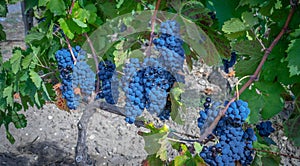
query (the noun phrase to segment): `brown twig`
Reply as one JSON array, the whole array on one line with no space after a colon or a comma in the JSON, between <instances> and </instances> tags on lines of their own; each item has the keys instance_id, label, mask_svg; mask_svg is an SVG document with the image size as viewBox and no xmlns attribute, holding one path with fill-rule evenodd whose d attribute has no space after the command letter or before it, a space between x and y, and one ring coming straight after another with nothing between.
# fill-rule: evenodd
<instances>
[{"instance_id":1,"label":"brown twig","mask_svg":"<svg viewBox=\"0 0 300 166\"><path fill-rule=\"evenodd\" d=\"M266 49L263 57L255 72L254 73L249 79L235 95L228 103L225 107L225 108L220 111L218 116L216 118L212 124L209 128L205 129L205 132L201 135L199 139L201 141L206 138L209 134L211 134L213 130L218 123L222 116L224 116L227 110L231 103L233 103L239 95L243 93L246 89L247 88L257 79L262 68L272 50L284 34L287 30L288 26L295 11L295 9L293 6L290 11L284 26L283 27L280 32L268 48Z\"/></svg>"},{"instance_id":2,"label":"brown twig","mask_svg":"<svg viewBox=\"0 0 300 166\"><path fill-rule=\"evenodd\" d=\"M160 5L161 0L158 0L156 4L155 10L151 19L151 30L149 42L150 42L148 47L146 51L145 51L147 56L150 56L151 54L151 47L154 34L155 25L157 13L158 9Z\"/></svg>"},{"instance_id":3,"label":"brown twig","mask_svg":"<svg viewBox=\"0 0 300 166\"><path fill-rule=\"evenodd\" d=\"M94 48L93 44L89 37L87 33L84 33L84 35L86 38L89 45L91 49L92 53L96 68L96 73L98 74L99 71L98 66L99 63L97 57L96 52ZM99 77L97 77L96 90L94 91L99 92L99 84L100 82Z\"/></svg>"}]
</instances>

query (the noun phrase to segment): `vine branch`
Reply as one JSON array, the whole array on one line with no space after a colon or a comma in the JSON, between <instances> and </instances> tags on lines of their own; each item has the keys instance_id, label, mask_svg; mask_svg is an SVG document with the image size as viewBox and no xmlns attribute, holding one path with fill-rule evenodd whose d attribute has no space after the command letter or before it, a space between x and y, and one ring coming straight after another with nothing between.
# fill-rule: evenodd
<instances>
[{"instance_id":1,"label":"vine branch","mask_svg":"<svg viewBox=\"0 0 300 166\"><path fill-rule=\"evenodd\" d=\"M272 50L279 41L283 35L284 35L288 28L288 26L290 22L295 11L295 7L293 5L288 16L284 25L280 32L268 48L266 49L263 57L254 73L249 79L242 87L239 91L240 92L236 92L234 96L228 103L225 107L225 108L220 111L218 115L215 119L211 126L204 130L206 131L199 137L200 141L204 140L208 135L212 133L213 130L218 123L222 116L224 116L231 103L233 103L237 98L237 96L241 95L246 89L247 88L257 79L260 72L263 66Z\"/></svg>"},{"instance_id":2,"label":"vine branch","mask_svg":"<svg viewBox=\"0 0 300 166\"><path fill-rule=\"evenodd\" d=\"M84 33L84 35L86 38L89 45L91 49L92 53L96 68L96 74L100 73L99 72L98 65L99 63L97 57L96 52L94 48L93 44L89 37L87 33ZM100 81L98 76L97 79L96 88L96 92L99 92L99 85Z\"/></svg>"}]
</instances>

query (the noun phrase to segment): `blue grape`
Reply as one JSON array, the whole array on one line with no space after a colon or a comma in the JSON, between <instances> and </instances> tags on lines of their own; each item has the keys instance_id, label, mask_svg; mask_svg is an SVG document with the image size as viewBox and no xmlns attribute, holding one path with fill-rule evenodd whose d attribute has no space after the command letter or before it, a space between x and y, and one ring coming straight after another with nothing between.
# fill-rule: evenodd
<instances>
[{"instance_id":1,"label":"blue grape","mask_svg":"<svg viewBox=\"0 0 300 166\"><path fill-rule=\"evenodd\" d=\"M164 68L173 73L173 75L178 79L176 80L180 80L180 76L175 75L179 72L178 71L182 70L185 57L184 56L184 50L182 46L183 42L183 41L180 37L180 29L179 24L175 21L166 20L168 21L161 23L160 31L161 33L159 37L154 39L153 42L155 46L155 48L159 51L161 55L158 59Z\"/></svg>"},{"instance_id":2,"label":"blue grape","mask_svg":"<svg viewBox=\"0 0 300 166\"><path fill-rule=\"evenodd\" d=\"M199 127L201 132L200 133L202 134L206 128L207 128L213 123L215 119L218 115L220 110L219 106L222 104L218 102L212 102L210 98L206 98L207 101L204 104L204 110L200 110L199 113L200 117L198 119L198 127Z\"/></svg>"},{"instance_id":3,"label":"blue grape","mask_svg":"<svg viewBox=\"0 0 300 166\"><path fill-rule=\"evenodd\" d=\"M130 59L131 65L125 64L123 71L125 74L122 78L124 86L123 89L125 93L126 97L126 104L125 108L126 112L126 121L133 123L136 117L141 115L145 107L151 114L156 113L162 119L169 119L169 111L165 110L166 101L168 93L176 80L170 73L160 66L159 62L154 58L145 58L143 63L141 65L137 59Z\"/></svg>"},{"instance_id":4,"label":"blue grape","mask_svg":"<svg viewBox=\"0 0 300 166\"><path fill-rule=\"evenodd\" d=\"M237 100L236 102L231 103L228 109L225 114L227 121L230 121L231 124L236 126L240 126L244 123L250 112L250 108L249 110L247 102L245 102L241 100ZM227 102L224 103L227 104Z\"/></svg>"},{"instance_id":5,"label":"blue grape","mask_svg":"<svg viewBox=\"0 0 300 166\"><path fill-rule=\"evenodd\" d=\"M215 145L204 148L200 153L200 155L208 165L235 165L235 162L238 161L244 166L246 165L250 165L253 160L253 152L252 146L253 142L257 139L254 132L253 128L248 128L245 130L243 130L242 126L249 113L249 109L247 103L241 100L237 100L230 105L231 111L229 112L227 111L224 117L221 118L216 127L213 131L213 134L219 138L219 143L215 144ZM216 103L216 106L210 108L200 112L200 119L210 118L209 112L204 112L210 110L216 110L218 107ZM216 149L221 149L217 151Z\"/></svg>"},{"instance_id":6,"label":"blue grape","mask_svg":"<svg viewBox=\"0 0 300 166\"><path fill-rule=\"evenodd\" d=\"M90 67L86 62L85 52L80 50L79 55L77 58L77 62L75 66L74 67L72 75L73 75L73 87L79 87L84 100L88 102L88 98L92 93L95 89L94 82L95 84L95 74ZM80 97L81 96L75 95L76 97Z\"/></svg>"},{"instance_id":7,"label":"blue grape","mask_svg":"<svg viewBox=\"0 0 300 166\"><path fill-rule=\"evenodd\" d=\"M119 80L117 80L116 71L116 67L114 63L110 61L106 60L108 61L101 61L98 65L99 73L98 71L98 76L101 82L100 88L101 86L102 91L97 94L96 99L101 98L105 98L106 102L110 104L116 104L118 99L118 84L113 83L113 88L112 85L112 79L114 83L115 82ZM113 94L114 93L116 94Z\"/></svg>"},{"instance_id":8,"label":"blue grape","mask_svg":"<svg viewBox=\"0 0 300 166\"><path fill-rule=\"evenodd\" d=\"M163 34L167 34L173 36L179 36L180 34L180 25L174 20L168 20L166 21L161 23L160 28L160 32Z\"/></svg>"},{"instance_id":9,"label":"blue grape","mask_svg":"<svg viewBox=\"0 0 300 166\"><path fill-rule=\"evenodd\" d=\"M149 108L147 110L152 114L156 113L155 112L159 115L163 110L166 104L167 94L166 90L162 89L157 86L151 89L148 95L149 101Z\"/></svg>"},{"instance_id":10,"label":"blue grape","mask_svg":"<svg viewBox=\"0 0 300 166\"><path fill-rule=\"evenodd\" d=\"M237 56L235 52L233 52L232 51L230 60L224 59L222 60L224 68L224 71L227 73L229 73L229 68L233 67L233 66L236 62Z\"/></svg>"},{"instance_id":11,"label":"blue grape","mask_svg":"<svg viewBox=\"0 0 300 166\"><path fill-rule=\"evenodd\" d=\"M74 63L73 58L70 52L68 49L63 49L56 51L55 56L55 57L58 63L58 68L60 72L60 77L62 81L62 85L60 88L62 92L62 96L67 102L67 107L70 109L76 109L79 103L78 99L75 95L73 89L74 88L73 85L72 81L73 79L72 73L74 68ZM72 51L75 57L74 58L77 58L78 55L81 50L82 49L78 46L74 47L76 48L72 48Z\"/></svg>"},{"instance_id":12,"label":"blue grape","mask_svg":"<svg viewBox=\"0 0 300 166\"><path fill-rule=\"evenodd\" d=\"M137 72L141 66L139 60L135 58L131 58L129 63L125 64L123 69L124 75L122 78L123 85L122 87L126 97L125 112L126 117L125 120L126 122L131 124L135 122L136 117L140 116L142 113L145 107L145 102L146 102L144 94L144 88L142 84L141 78L143 73L141 72Z\"/></svg>"},{"instance_id":13,"label":"blue grape","mask_svg":"<svg viewBox=\"0 0 300 166\"><path fill-rule=\"evenodd\" d=\"M168 120L169 119L171 115L170 116L171 110L171 103L168 99L164 108L160 114L157 116L161 119L159 120Z\"/></svg>"},{"instance_id":14,"label":"blue grape","mask_svg":"<svg viewBox=\"0 0 300 166\"><path fill-rule=\"evenodd\" d=\"M259 134L260 136L264 137L268 137L271 133L275 131L275 130L272 126L272 122L268 121L264 121L266 122L261 122L260 124L256 125L257 130L258 128Z\"/></svg>"}]
</instances>

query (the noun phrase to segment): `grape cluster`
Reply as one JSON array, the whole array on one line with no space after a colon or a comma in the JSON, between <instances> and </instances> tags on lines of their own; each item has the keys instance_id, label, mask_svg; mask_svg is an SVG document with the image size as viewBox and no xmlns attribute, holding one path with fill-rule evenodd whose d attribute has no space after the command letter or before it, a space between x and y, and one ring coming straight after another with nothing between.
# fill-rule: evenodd
<instances>
[{"instance_id":1,"label":"grape cluster","mask_svg":"<svg viewBox=\"0 0 300 166\"><path fill-rule=\"evenodd\" d=\"M243 130L242 126L246 118L249 114L249 109L247 103L241 100L237 100L231 104L229 108L232 108L231 112L226 112L225 116L221 118L213 132L214 135L219 138L219 143L209 147L205 146L200 153L200 156L204 159L207 164L215 166L224 165L230 165L234 166L237 161L241 163L241 165L250 165L253 159L253 150L252 143L257 139L254 132L253 128L248 128L245 130Z\"/></svg>"},{"instance_id":2,"label":"grape cluster","mask_svg":"<svg viewBox=\"0 0 300 166\"><path fill-rule=\"evenodd\" d=\"M158 59L167 70L173 73L177 73L178 71L182 69L184 61L184 50L182 46L183 42L183 41L180 37L180 28L179 24L175 21L167 20L166 22L162 22L160 27L160 31L161 33L159 37L154 39L153 42L156 47L156 49L160 52L161 56Z\"/></svg>"},{"instance_id":3,"label":"grape cluster","mask_svg":"<svg viewBox=\"0 0 300 166\"><path fill-rule=\"evenodd\" d=\"M224 59L222 60L224 67L224 71L227 73L229 73L229 68L233 67L233 66L236 62L236 60L237 56L235 52L233 52L232 51L230 60Z\"/></svg>"},{"instance_id":4,"label":"grape cluster","mask_svg":"<svg viewBox=\"0 0 300 166\"><path fill-rule=\"evenodd\" d=\"M257 130L258 128L259 134L260 136L264 137L268 137L271 133L275 131L275 130L272 126L272 122L268 121L264 121L266 122L261 122L260 124L256 125Z\"/></svg>"},{"instance_id":5,"label":"grape cluster","mask_svg":"<svg viewBox=\"0 0 300 166\"><path fill-rule=\"evenodd\" d=\"M155 113L159 116L163 111L165 107L168 93L176 80L170 73L163 68L159 66L159 64L155 58L145 58L143 64L138 64L138 60L134 59L131 59L131 62L134 62L134 65L139 67L137 71L130 65L126 64L124 70L125 76L122 80L130 79L130 82L125 84L128 85L124 87L124 91L126 96L126 103L125 107L126 113L126 121L129 123L133 123L136 117L141 115L145 107L151 114ZM127 76L134 72L135 70L135 74L131 77ZM162 117L166 118L168 115ZM126 70L128 73L127 75Z\"/></svg>"},{"instance_id":6,"label":"grape cluster","mask_svg":"<svg viewBox=\"0 0 300 166\"><path fill-rule=\"evenodd\" d=\"M221 103L217 102L212 102L210 97L207 97L205 103L203 104L204 108L204 110L200 110L199 113L200 117L198 119L198 127L203 130L200 130L202 135L204 129L208 128L213 122L215 118L216 117L218 116L220 108Z\"/></svg>"},{"instance_id":7,"label":"grape cluster","mask_svg":"<svg viewBox=\"0 0 300 166\"><path fill-rule=\"evenodd\" d=\"M82 95L84 100L88 102L88 98L92 93L95 89L95 74L87 63L86 60L86 52L82 50L81 49L77 58L77 62L75 66L74 67L72 75L73 77L73 87L77 87L80 88L81 95ZM74 96L79 98L80 96L75 94L76 95Z\"/></svg>"},{"instance_id":8,"label":"grape cluster","mask_svg":"<svg viewBox=\"0 0 300 166\"><path fill-rule=\"evenodd\" d=\"M99 73L98 71L98 76L101 82L100 88L101 86L102 91L97 94L96 99L101 98L105 98L106 102L110 104L115 104L117 103L118 93L118 87L114 86L113 86L115 93L113 96L112 89L112 79L114 83L117 79L117 75L116 77L115 72L116 67L114 63L110 61L106 60L108 61L101 61L98 65ZM116 85L115 83L114 85Z\"/></svg>"},{"instance_id":9,"label":"grape cluster","mask_svg":"<svg viewBox=\"0 0 300 166\"><path fill-rule=\"evenodd\" d=\"M123 87L126 97L126 103L125 107L126 121L129 123L134 123L136 117L141 115L145 107L151 114L156 113L160 119L165 120L170 117L171 107L171 102L167 100L169 94L168 94L175 81L184 82L184 77L178 74L178 71L182 70L184 61L184 51L182 46L183 42L180 38L180 25L175 21L166 20L168 21L161 23L160 31L161 33L159 37L153 40L153 42L161 56L157 58L148 57L144 59L144 63L140 63L139 60L134 58L130 59L130 63L124 65L123 71L125 75L122 77Z\"/></svg>"},{"instance_id":10,"label":"grape cluster","mask_svg":"<svg viewBox=\"0 0 300 166\"><path fill-rule=\"evenodd\" d=\"M76 109L76 108L78 104L78 99L75 97L73 89L73 85L72 83L73 77L72 73L74 68L74 62L71 54L69 50L67 49L60 49L62 50L58 50L55 54L55 57L58 63L58 68L60 72L60 77L62 81L62 86L60 87L62 92L62 96L67 102L67 107L70 109ZM76 48L72 48L72 51L75 57L76 59L81 48L78 46L74 47Z\"/></svg>"},{"instance_id":11,"label":"grape cluster","mask_svg":"<svg viewBox=\"0 0 300 166\"><path fill-rule=\"evenodd\" d=\"M225 114L225 117L233 126L240 127L242 126L248 116L250 112L250 110L247 103L241 100L237 100L236 102L231 103ZM225 102L225 106L227 103L228 102Z\"/></svg>"}]
</instances>

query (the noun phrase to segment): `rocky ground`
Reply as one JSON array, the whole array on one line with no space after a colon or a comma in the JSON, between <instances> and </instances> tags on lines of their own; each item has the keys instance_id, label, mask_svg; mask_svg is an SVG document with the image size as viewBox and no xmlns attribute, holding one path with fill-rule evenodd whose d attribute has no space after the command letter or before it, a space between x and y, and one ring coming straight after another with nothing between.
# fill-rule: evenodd
<instances>
[{"instance_id":1,"label":"rocky ground","mask_svg":"<svg viewBox=\"0 0 300 166\"><path fill-rule=\"evenodd\" d=\"M16 140L15 144L11 145L5 137L5 131L4 127L0 127L0 165L16 165L20 166L35 165L74 165L75 148L77 139L77 124L84 110L74 112L70 113L59 110L54 104L47 104L41 109L32 108L25 112L28 122L27 127L23 129L17 129L11 124L10 131ZM90 120L88 128L88 138L87 143L91 157L96 161L96 165L140 165L147 155L144 149L144 139L136 133L142 129L125 123L124 118L104 111L99 109ZM186 76L188 90L184 97L187 100L183 101L190 106L186 115L182 117L186 120L185 125L181 126L175 124L171 121L166 122L170 127L182 132L194 135L199 135L199 130L196 125L198 116L199 104L206 95L204 93L211 93L215 99L224 98L228 89L220 72L200 63L196 63L194 72L189 72ZM10 12L7 18L0 18L0 23L4 25L7 33L8 42L1 42L2 53L4 54L4 60L7 60L11 54L11 48L18 46L24 47L24 43L20 41L24 40L24 33L20 7L17 5L10 6L9 10ZM278 145L281 153L288 154L292 154L296 156L300 156L300 149L295 147L284 135L280 127L281 121L273 120L279 126L275 133L272 134L272 137ZM300 161L290 158L282 157L282 165L300 165ZM235 82L235 78L228 79L231 83ZM163 124L153 118L156 124ZM171 155L177 155L170 151ZM146 113L145 116L151 119Z\"/></svg>"}]
</instances>

